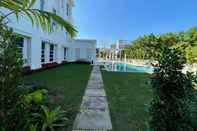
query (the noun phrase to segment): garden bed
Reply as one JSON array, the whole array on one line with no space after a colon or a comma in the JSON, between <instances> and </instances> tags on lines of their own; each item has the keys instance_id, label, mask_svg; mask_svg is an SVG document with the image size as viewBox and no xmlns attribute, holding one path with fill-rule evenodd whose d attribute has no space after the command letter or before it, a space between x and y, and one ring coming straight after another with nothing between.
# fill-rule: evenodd
<instances>
[{"instance_id":1,"label":"garden bed","mask_svg":"<svg viewBox=\"0 0 197 131\"><path fill-rule=\"evenodd\" d=\"M51 106L62 106L63 109L67 111L67 117L69 118L67 130L71 130L74 119L79 108L84 91L86 87L87 81L88 81L91 70L91 66L90 65L82 64L67 64L61 66L38 72L35 72L30 75L25 75L24 79L26 83L33 83L40 84L46 87L49 91L49 100L54 104Z\"/></svg>"}]
</instances>

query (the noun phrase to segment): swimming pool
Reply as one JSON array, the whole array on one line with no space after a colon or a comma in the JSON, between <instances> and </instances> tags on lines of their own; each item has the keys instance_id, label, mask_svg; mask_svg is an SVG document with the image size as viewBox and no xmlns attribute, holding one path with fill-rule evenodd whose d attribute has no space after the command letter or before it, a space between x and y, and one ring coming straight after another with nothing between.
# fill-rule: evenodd
<instances>
[{"instance_id":1,"label":"swimming pool","mask_svg":"<svg viewBox=\"0 0 197 131\"><path fill-rule=\"evenodd\" d=\"M106 70L109 71L125 72L134 72L149 73L153 73L154 69L153 67L139 66L130 64L122 63L112 63L107 65L106 66Z\"/></svg>"}]
</instances>

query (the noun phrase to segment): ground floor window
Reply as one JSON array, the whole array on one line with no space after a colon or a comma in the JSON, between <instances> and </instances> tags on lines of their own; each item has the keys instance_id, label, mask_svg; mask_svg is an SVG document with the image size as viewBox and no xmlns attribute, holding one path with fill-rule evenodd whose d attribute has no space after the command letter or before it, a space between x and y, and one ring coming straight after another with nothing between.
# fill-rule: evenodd
<instances>
[{"instance_id":1,"label":"ground floor window","mask_svg":"<svg viewBox=\"0 0 197 131\"><path fill-rule=\"evenodd\" d=\"M16 40L16 45L18 46L19 52L21 55L22 56L23 56L23 52L24 42L24 38L22 37L18 37Z\"/></svg>"},{"instance_id":2,"label":"ground floor window","mask_svg":"<svg viewBox=\"0 0 197 131\"><path fill-rule=\"evenodd\" d=\"M41 49L41 63L45 63L52 62L56 60L56 53L55 55L56 51L56 46L54 44L46 42L42 42Z\"/></svg>"},{"instance_id":3,"label":"ground floor window","mask_svg":"<svg viewBox=\"0 0 197 131\"><path fill-rule=\"evenodd\" d=\"M64 48L64 60L68 59L67 58L67 48Z\"/></svg>"},{"instance_id":4,"label":"ground floor window","mask_svg":"<svg viewBox=\"0 0 197 131\"><path fill-rule=\"evenodd\" d=\"M50 51L49 56L49 60L51 63L54 59L54 45L52 44L50 44Z\"/></svg>"},{"instance_id":5,"label":"ground floor window","mask_svg":"<svg viewBox=\"0 0 197 131\"><path fill-rule=\"evenodd\" d=\"M45 42L42 42L41 49L41 62L44 63L45 61L45 44L46 46Z\"/></svg>"},{"instance_id":6,"label":"ground floor window","mask_svg":"<svg viewBox=\"0 0 197 131\"><path fill-rule=\"evenodd\" d=\"M16 41L15 42L18 48L19 54L20 54L22 59L23 59L24 65L28 65L31 61L30 62L31 58L31 39L28 37L27 37L23 36L25 37L17 35Z\"/></svg>"}]
</instances>

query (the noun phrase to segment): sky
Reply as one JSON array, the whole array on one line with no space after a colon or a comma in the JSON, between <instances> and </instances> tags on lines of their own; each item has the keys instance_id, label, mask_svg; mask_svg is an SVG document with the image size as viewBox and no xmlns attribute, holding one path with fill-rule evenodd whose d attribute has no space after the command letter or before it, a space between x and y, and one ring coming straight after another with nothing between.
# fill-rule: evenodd
<instances>
[{"instance_id":1,"label":"sky","mask_svg":"<svg viewBox=\"0 0 197 131\"><path fill-rule=\"evenodd\" d=\"M115 41L119 39L128 40L134 40L138 37L147 34L153 33L157 34L167 32L183 31L189 28L197 25L197 0L75 0L75 6L73 10L74 23L77 28L78 32L77 38L90 39L94 39L98 40L98 46L102 46L107 47Z\"/></svg>"}]
</instances>

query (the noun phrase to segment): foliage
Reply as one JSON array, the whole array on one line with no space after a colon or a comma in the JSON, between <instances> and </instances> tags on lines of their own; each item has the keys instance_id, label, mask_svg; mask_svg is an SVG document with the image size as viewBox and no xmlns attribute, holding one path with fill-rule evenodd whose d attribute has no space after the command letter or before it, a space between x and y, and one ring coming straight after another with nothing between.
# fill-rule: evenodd
<instances>
[{"instance_id":1,"label":"foliage","mask_svg":"<svg viewBox=\"0 0 197 131\"><path fill-rule=\"evenodd\" d=\"M47 90L45 89L40 89L42 90L37 90L31 93L27 94L22 97L22 103L25 103L23 104L28 105L32 103L43 104L43 102L46 100L47 96L46 98L47 94Z\"/></svg>"},{"instance_id":2,"label":"foliage","mask_svg":"<svg viewBox=\"0 0 197 131\"><path fill-rule=\"evenodd\" d=\"M37 90L29 93L21 97L21 101L17 105L17 110L14 110L12 119L16 117L20 118L19 120L15 122L16 124L16 128L15 126L14 130L24 131L28 130L37 131L46 131L50 130L52 131L58 127L60 128L66 125L66 120L65 113L60 107L56 107L54 110L50 110L48 106L47 105L51 103L46 103L46 99L45 99L47 95L47 91L44 89L40 90Z\"/></svg>"},{"instance_id":3,"label":"foliage","mask_svg":"<svg viewBox=\"0 0 197 131\"><path fill-rule=\"evenodd\" d=\"M179 47L183 46L186 47L181 50L186 52L185 55L187 59L187 63L191 64L197 62L197 28L195 27L184 32L166 33L161 34L157 35L152 34L148 35L145 35L134 40L130 46L125 47L125 53L127 54L128 58L137 59L156 59L157 57L160 53L159 46L161 46L165 45L173 48L174 47Z\"/></svg>"},{"instance_id":4,"label":"foliage","mask_svg":"<svg viewBox=\"0 0 197 131\"><path fill-rule=\"evenodd\" d=\"M0 125L0 131L20 131L35 130L40 129L44 126L46 128L51 128L51 131L54 126L58 126L58 124L62 124L62 121L61 121L65 114L63 114L59 107L56 109L51 111L46 109L49 104L46 102L47 94L47 89L30 89L26 87L21 79L22 77L22 70L23 62L22 58L21 53L15 42L18 38L16 34L13 33L12 29L8 28L5 24L0 23L0 29L1 27L0 34L0 120L1 118ZM38 117L38 119L33 116L36 114L44 114L44 111L50 114L45 117ZM57 125L53 125L55 121ZM52 122L50 123L44 123L46 122ZM41 108L44 106L45 108Z\"/></svg>"},{"instance_id":5,"label":"foliage","mask_svg":"<svg viewBox=\"0 0 197 131\"><path fill-rule=\"evenodd\" d=\"M54 22L58 23L60 26L64 27L67 32L71 35L71 37L75 36L76 32L75 28L68 22L59 16L50 12L37 9L34 9L34 6L37 0L25 0L21 1L17 0L18 1L12 0L0 0L0 9L7 9L8 13L0 12L0 29L1 27L0 34L0 120L1 118L0 125L0 130L3 131L11 131L9 130L15 131L19 130L20 131L24 131L28 130L35 131L43 126L39 121L35 121L34 114L41 114L43 110L48 111L50 117L42 117L45 118L43 122L52 122L50 123L43 123L45 128L49 128L53 129L53 122L59 122L58 119L63 118L62 111L58 108L52 111L47 110L47 106L45 102L47 94L47 91L43 89L41 90L28 90L26 87L25 89L22 80L21 82L22 75L21 73L23 64L22 55L17 46L15 42L17 39L17 35L13 33L12 29L8 28L5 22L10 22L7 20L10 15L15 15L18 21L20 17L27 17L31 21L32 25L40 25L44 31L53 31L52 24ZM40 108L44 106L46 108ZM55 117L52 120L51 117Z\"/></svg>"},{"instance_id":6,"label":"foliage","mask_svg":"<svg viewBox=\"0 0 197 131\"><path fill-rule=\"evenodd\" d=\"M42 131L49 130L53 131L56 129L54 128L61 127L65 126L65 121L67 121L67 118L65 116L65 112L61 110L61 108L59 107L55 108L55 109L50 111L50 110L45 106L40 107L42 108L42 112L43 112L41 116L42 124Z\"/></svg>"},{"instance_id":7,"label":"foliage","mask_svg":"<svg viewBox=\"0 0 197 131\"><path fill-rule=\"evenodd\" d=\"M29 129L31 131L37 131L37 126L33 125L31 125Z\"/></svg>"},{"instance_id":8,"label":"foliage","mask_svg":"<svg viewBox=\"0 0 197 131\"><path fill-rule=\"evenodd\" d=\"M25 117L24 117L26 121L26 125L20 128L20 130L22 129L26 130L30 129L28 130L45 131L53 131L61 128L65 126L66 126L66 121L68 121L68 120L65 116L65 111L63 111L60 107L56 107L56 108L52 110L47 106L43 105L35 105L35 104L28 107L27 105L25 112L26 113ZM36 106L36 108L34 107ZM33 111L32 109L33 107Z\"/></svg>"},{"instance_id":9,"label":"foliage","mask_svg":"<svg viewBox=\"0 0 197 131\"><path fill-rule=\"evenodd\" d=\"M0 20L0 23L11 15L15 15L18 21L20 17L24 17L25 16L31 21L32 25L40 25L44 30L49 31L49 32L54 30L52 26L52 23L55 22L57 23L65 29L71 37L73 37L75 36L77 32L73 25L68 22L61 17L55 14L48 11L41 10L34 8L35 4L36 4L37 0L17 0L1 0L0 3L0 7L3 7L9 10L9 13L7 14L0 14L2 17Z\"/></svg>"},{"instance_id":10,"label":"foliage","mask_svg":"<svg viewBox=\"0 0 197 131\"><path fill-rule=\"evenodd\" d=\"M15 41L17 38L17 36L13 34L12 29L9 29L5 24L1 23L0 24L0 29L1 27L0 34L0 105L0 120L1 118L0 126L0 130L8 130L10 126L11 130L10 128L11 131L14 126L14 122L13 124L11 120L11 111L12 113L16 109L17 101L19 101L21 93L23 92L23 89L21 85L21 68L23 63L21 57L21 55L15 43Z\"/></svg>"},{"instance_id":11,"label":"foliage","mask_svg":"<svg viewBox=\"0 0 197 131\"><path fill-rule=\"evenodd\" d=\"M70 131L72 130L73 123L78 112L81 102L81 98L83 97L87 82L89 78L89 76L91 72L91 66L84 64L68 64L66 65L57 67L49 70L45 70L40 72L36 72L30 75L26 75L23 80L27 83L39 83L47 88L49 93L48 99L52 106L51 110L52 109L56 106L60 106L63 108L62 109L66 110L66 116L70 120L66 122L66 125L65 130Z\"/></svg>"},{"instance_id":12,"label":"foliage","mask_svg":"<svg viewBox=\"0 0 197 131\"><path fill-rule=\"evenodd\" d=\"M183 74L182 71L183 67L186 62L186 58L185 57L184 52L181 51L180 48L170 48L167 46L160 46L160 49L161 53L158 58L158 63L159 64L155 65L155 70L152 78L153 98L152 103L151 101L150 115L151 113L150 128L154 131L166 131L170 130L177 131L192 131L194 130L194 126L192 125L191 118L190 110L189 106L192 98L193 83L192 82L193 76L191 73Z\"/></svg>"}]
</instances>

